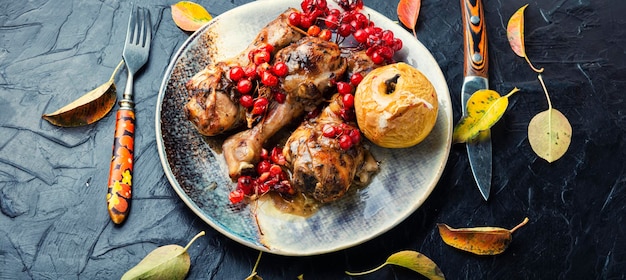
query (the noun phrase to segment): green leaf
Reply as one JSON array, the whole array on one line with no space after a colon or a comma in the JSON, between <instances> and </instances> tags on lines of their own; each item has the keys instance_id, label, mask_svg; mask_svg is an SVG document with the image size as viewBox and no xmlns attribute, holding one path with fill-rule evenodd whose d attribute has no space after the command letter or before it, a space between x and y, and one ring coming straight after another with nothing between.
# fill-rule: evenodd
<instances>
[{"instance_id":1,"label":"green leaf","mask_svg":"<svg viewBox=\"0 0 626 280\"><path fill-rule=\"evenodd\" d=\"M190 265L190 258L187 250L192 243L199 237L204 235L205 231L202 231L193 238L185 248L178 245L168 245L157 248L151 252L140 262L134 267L128 271L122 276L121 280L136 279L184 279L189 271Z\"/></svg>"},{"instance_id":2,"label":"green leaf","mask_svg":"<svg viewBox=\"0 0 626 280\"><path fill-rule=\"evenodd\" d=\"M429 279L445 279L444 275L437 265L430 259L421 253L414 251L407 250L395 253L388 257L385 263L373 269L367 271L354 273L346 271L346 274L353 276L358 276L368 274L376 271L389 264L395 265L407 268L419 273Z\"/></svg>"},{"instance_id":3,"label":"green leaf","mask_svg":"<svg viewBox=\"0 0 626 280\"><path fill-rule=\"evenodd\" d=\"M555 161L562 157L568 149L571 141L572 132L572 128L568 120L561 112L556 109L551 108L538 114L531 119L528 128L528 137L531 147L536 154L550 163Z\"/></svg>"},{"instance_id":4,"label":"green leaf","mask_svg":"<svg viewBox=\"0 0 626 280\"><path fill-rule=\"evenodd\" d=\"M520 90L518 88L514 88L511 92L506 95L501 97L496 91L490 90L479 90L472 94L467 103L466 113L467 113L455 127L453 133L453 143L462 143L470 141L474 139L483 131L490 129L502 116L508 106L508 97Z\"/></svg>"}]
</instances>

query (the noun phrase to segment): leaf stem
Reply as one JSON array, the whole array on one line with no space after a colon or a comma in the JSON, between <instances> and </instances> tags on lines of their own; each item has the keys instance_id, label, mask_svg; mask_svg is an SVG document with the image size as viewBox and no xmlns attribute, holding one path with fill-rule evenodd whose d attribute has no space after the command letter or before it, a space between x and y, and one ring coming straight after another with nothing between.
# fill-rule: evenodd
<instances>
[{"instance_id":1,"label":"leaf stem","mask_svg":"<svg viewBox=\"0 0 626 280\"><path fill-rule=\"evenodd\" d=\"M199 233L193 238L192 239L186 246L187 247L184 247L183 251L187 251L188 249L195 240L200 237L205 235L205 231L202 231Z\"/></svg>"},{"instance_id":2,"label":"leaf stem","mask_svg":"<svg viewBox=\"0 0 626 280\"><path fill-rule=\"evenodd\" d=\"M528 223L529 220L528 217L524 217L526 218L519 224L510 230L511 234L512 233L521 227Z\"/></svg>"},{"instance_id":3,"label":"leaf stem","mask_svg":"<svg viewBox=\"0 0 626 280\"><path fill-rule=\"evenodd\" d=\"M542 86L547 99L549 110L553 109L552 108L552 106L550 98L546 87L541 74L540 75L539 73L538 78Z\"/></svg>"},{"instance_id":4,"label":"leaf stem","mask_svg":"<svg viewBox=\"0 0 626 280\"><path fill-rule=\"evenodd\" d=\"M251 274L252 275L254 275L256 272L256 270L260 262L261 257L263 252L261 251L259 251L259 254L257 258Z\"/></svg>"},{"instance_id":5,"label":"leaf stem","mask_svg":"<svg viewBox=\"0 0 626 280\"><path fill-rule=\"evenodd\" d=\"M520 89L516 87L512 90L506 95L503 97L507 98L511 96L513 94L519 91L520 91Z\"/></svg>"},{"instance_id":6,"label":"leaf stem","mask_svg":"<svg viewBox=\"0 0 626 280\"><path fill-rule=\"evenodd\" d=\"M388 262L385 262L377 267L366 271L360 272L353 272L345 271L346 274L352 276L360 276L368 274L376 271L382 268L388 264Z\"/></svg>"},{"instance_id":7,"label":"leaf stem","mask_svg":"<svg viewBox=\"0 0 626 280\"><path fill-rule=\"evenodd\" d=\"M544 70L544 68L538 69L534 66L533 65L530 61L527 55L524 56L524 57L527 62L533 71L537 72L538 73L542 73Z\"/></svg>"},{"instance_id":8,"label":"leaf stem","mask_svg":"<svg viewBox=\"0 0 626 280\"><path fill-rule=\"evenodd\" d=\"M114 78L117 73L121 67L124 63L124 62L123 58L118 64L114 70L109 80L110 81L114 80Z\"/></svg>"}]
</instances>

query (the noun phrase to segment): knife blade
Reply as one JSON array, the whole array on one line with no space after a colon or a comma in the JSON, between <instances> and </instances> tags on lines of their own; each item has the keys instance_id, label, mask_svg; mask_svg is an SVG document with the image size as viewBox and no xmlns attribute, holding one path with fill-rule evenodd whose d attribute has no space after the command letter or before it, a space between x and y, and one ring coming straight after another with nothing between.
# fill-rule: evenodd
<instances>
[{"instance_id":1,"label":"knife blade","mask_svg":"<svg viewBox=\"0 0 626 280\"><path fill-rule=\"evenodd\" d=\"M481 0L461 0L464 40L464 79L461 91L461 102L464 116L466 114L467 106L467 102L471 95L478 90L484 89L488 89L488 55L487 32L485 27L484 12ZM491 131L487 130L480 133L476 140L466 144L470 166L475 180L482 197L487 201L489 197L491 187L492 171L492 150L490 132Z\"/></svg>"}]
</instances>

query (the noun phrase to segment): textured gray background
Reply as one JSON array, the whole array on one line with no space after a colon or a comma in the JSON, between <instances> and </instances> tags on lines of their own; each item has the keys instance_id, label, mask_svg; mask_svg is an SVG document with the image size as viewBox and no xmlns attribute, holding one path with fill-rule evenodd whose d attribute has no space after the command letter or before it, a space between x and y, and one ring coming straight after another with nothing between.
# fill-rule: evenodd
<instances>
[{"instance_id":1,"label":"textured gray background","mask_svg":"<svg viewBox=\"0 0 626 280\"><path fill-rule=\"evenodd\" d=\"M622 201L626 198L625 136L626 128L626 103L623 95L626 84L625 23L626 5L621 1L484 1L490 40L490 75L492 88L505 93L515 86L523 90L511 98L509 110L493 130L494 150L494 174L491 201L484 203L473 182L463 145L453 146L444 176L426 203L409 218L388 233L355 248L320 256L295 258L264 254L257 272L266 279L293 279L302 273L306 279L348 279L343 270L361 271L378 265L390 254L403 249L418 250L436 261L449 279L499 279L506 278L539 279L626 279L626 209ZM120 60L130 5L129 1L1 1L0 15L0 279L116 279L156 247L172 243L184 244L201 229L208 233L191 247L192 267L188 279L242 279L250 273L258 253L224 237L196 217L174 193L164 175L157 152L154 131L154 115L158 90L168 62L188 35L172 24L169 6L176 1L136 1L151 9L155 32L150 61L136 81L137 120L135 182L142 184L134 193L132 213L125 226L116 227L110 222L104 202L115 115L111 114L95 124L79 128L57 128L40 119L42 113L51 112L106 81ZM548 106L535 74L509 49L505 29L509 17L526 2L526 41L529 56L535 65L546 68L544 76L555 107L568 117L573 127L572 144L563 158L551 165L533 155L525 133L529 120ZM459 98L462 76L462 50L460 8L457 1L424 1L418 24L418 38L430 49L447 79L453 102L455 120L461 116ZM478 257L444 246L434 224L444 222L456 227L495 225L510 228L528 216L531 222L515 234L512 245L500 256ZM414 279L417 274L398 268L386 268L363 279ZM214 16L248 1L199 1ZM395 20L396 1L369 1L365 4ZM120 74L117 83L122 91L126 79Z\"/></svg>"}]
</instances>

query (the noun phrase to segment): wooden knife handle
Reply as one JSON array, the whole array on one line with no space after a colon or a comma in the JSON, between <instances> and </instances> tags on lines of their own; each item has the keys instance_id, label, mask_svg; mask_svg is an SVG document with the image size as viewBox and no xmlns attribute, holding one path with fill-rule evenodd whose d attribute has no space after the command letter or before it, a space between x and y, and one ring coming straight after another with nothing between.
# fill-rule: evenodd
<instances>
[{"instance_id":1,"label":"wooden knife handle","mask_svg":"<svg viewBox=\"0 0 626 280\"><path fill-rule=\"evenodd\" d=\"M133 108L120 108L117 112L113 149L108 182L107 204L107 208L112 221L116 224L121 224L125 219L129 212L132 194L132 183L134 151L135 114Z\"/></svg>"},{"instance_id":2,"label":"wooden knife handle","mask_svg":"<svg viewBox=\"0 0 626 280\"><path fill-rule=\"evenodd\" d=\"M478 76L488 78L488 51L487 32L485 26L485 21L483 8L481 0L461 0L461 5L463 14L464 50L464 72L465 76Z\"/></svg>"}]
</instances>

